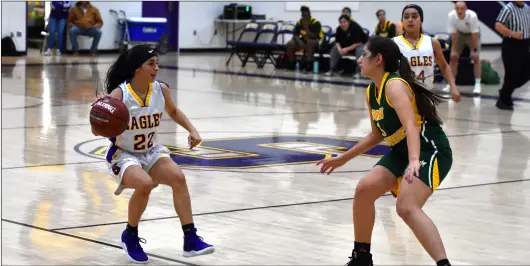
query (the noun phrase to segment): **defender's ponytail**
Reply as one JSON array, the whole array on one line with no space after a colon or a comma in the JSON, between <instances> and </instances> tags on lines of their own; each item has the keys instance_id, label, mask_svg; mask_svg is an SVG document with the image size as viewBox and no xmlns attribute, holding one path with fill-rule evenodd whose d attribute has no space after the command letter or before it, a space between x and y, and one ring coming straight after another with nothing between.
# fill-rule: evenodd
<instances>
[{"instance_id":1,"label":"defender's ponytail","mask_svg":"<svg viewBox=\"0 0 530 266\"><path fill-rule=\"evenodd\" d=\"M409 64L407 59L404 55L400 53L399 68L399 73L402 78L410 85L414 93L416 100L416 104L420 115L425 117L426 120L437 124L441 124L443 123L437 111L435 106L447 99L440 95L435 94L424 85L417 80L415 74L412 70Z\"/></svg>"}]
</instances>

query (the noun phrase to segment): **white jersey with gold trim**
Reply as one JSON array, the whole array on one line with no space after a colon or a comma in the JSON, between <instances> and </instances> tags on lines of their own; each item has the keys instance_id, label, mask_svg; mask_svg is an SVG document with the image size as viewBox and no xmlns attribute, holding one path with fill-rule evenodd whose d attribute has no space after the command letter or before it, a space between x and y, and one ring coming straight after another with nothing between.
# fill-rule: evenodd
<instances>
[{"instance_id":1,"label":"white jersey with gold trim","mask_svg":"<svg viewBox=\"0 0 530 266\"><path fill-rule=\"evenodd\" d=\"M420 38L416 45L417 46L412 45L403 35L397 36L393 38L394 42L398 45L401 52L408 60L410 65L416 76L419 81L427 85L428 88L432 88L434 83L434 67L435 61L434 50L431 37L427 35L421 34Z\"/></svg>"},{"instance_id":2,"label":"white jersey with gold trim","mask_svg":"<svg viewBox=\"0 0 530 266\"><path fill-rule=\"evenodd\" d=\"M109 150L118 148L124 150L135 153L141 153L149 151L157 145L157 136L158 128L161 122L162 116L165 110L165 100L161 85L158 81L149 84L148 92L144 100L139 97L128 82L121 83L119 87L122 91L122 100L129 110L130 116L129 126L121 135L110 139L112 143Z\"/></svg>"}]
</instances>

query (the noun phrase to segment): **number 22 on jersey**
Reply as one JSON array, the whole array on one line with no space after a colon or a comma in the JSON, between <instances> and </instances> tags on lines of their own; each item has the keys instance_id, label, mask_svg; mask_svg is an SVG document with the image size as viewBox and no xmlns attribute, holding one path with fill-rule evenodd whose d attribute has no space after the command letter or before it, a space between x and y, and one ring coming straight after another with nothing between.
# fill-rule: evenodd
<instances>
[{"instance_id":1,"label":"number 22 on jersey","mask_svg":"<svg viewBox=\"0 0 530 266\"><path fill-rule=\"evenodd\" d=\"M150 148L154 145L153 144L152 140L155 133L156 132L152 132L147 135L145 134L138 134L134 136L134 150L137 151L142 151L146 149L146 148Z\"/></svg>"}]
</instances>

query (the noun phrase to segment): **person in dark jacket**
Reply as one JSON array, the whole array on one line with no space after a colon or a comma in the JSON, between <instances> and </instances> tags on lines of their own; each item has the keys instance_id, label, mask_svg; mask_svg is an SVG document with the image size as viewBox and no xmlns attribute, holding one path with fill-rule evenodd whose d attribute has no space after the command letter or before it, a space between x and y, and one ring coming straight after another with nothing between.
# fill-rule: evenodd
<instances>
[{"instance_id":1,"label":"person in dark jacket","mask_svg":"<svg viewBox=\"0 0 530 266\"><path fill-rule=\"evenodd\" d=\"M64 35L64 31L66 27L66 21L68 17L69 11L72 5L72 1L51 1L51 10L50 14L48 18L48 24L49 28L48 32L47 49L44 54L47 56L52 55L52 50L50 49L54 46L55 36L57 33L57 38L56 55L60 55L63 48Z\"/></svg>"},{"instance_id":2,"label":"person in dark jacket","mask_svg":"<svg viewBox=\"0 0 530 266\"><path fill-rule=\"evenodd\" d=\"M313 55L318 46L319 40L323 38L323 31L320 22L315 18L311 16L310 9L306 6L302 6L300 10L302 14L302 18L298 20L293 32L293 37L287 44L287 55L289 63L289 68L294 68L296 56L296 52L302 49L304 50L304 70L309 71L312 67L313 59Z\"/></svg>"},{"instance_id":3,"label":"person in dark jacket","mask_svg":"<svg viewBox=\"0 0 530 266\"><path fill-rule=\"evenodd\" d=\"M103 25L103 21L100 12L98 8L94 6L88 1L79 1L70 11L68 19L68 24L72 46L72 49L77 55L79 47L78 43L77 38L80 35L93 37L91 49L91 54L95 56L97 49L102 33L101 29Z\"/></svg>"},{"instance_id":4,"label":"person in dark jacket","mask_svg":"<svg viewBox=\"0 0 530 266\"><path fill-rule=\"evenodd\" d=\"M330 70L326 73L327 77L335 74L335 69L340 60L342 56L349 55L353 55L358 58L362 52L363 46L367 41L368 37L359 24L354 21L352 21L348 15L341 15L339 18L340 27L337 27L335 35L335 44L332 48L330 54Z\"/></svg>"}]
</instances>

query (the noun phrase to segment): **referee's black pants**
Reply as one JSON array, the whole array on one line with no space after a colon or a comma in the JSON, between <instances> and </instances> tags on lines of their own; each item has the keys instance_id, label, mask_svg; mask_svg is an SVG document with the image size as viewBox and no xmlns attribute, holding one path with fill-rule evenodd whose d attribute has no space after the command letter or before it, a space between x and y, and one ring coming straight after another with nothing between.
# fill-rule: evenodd
<instances>
[{"instance_id":1,"label":"referee's black pants","mask_svg":"<svg viewBox=\"0 0 530 266\"><path fill-rule=\"evenodd\" d=\"M520 87L530 80L530 45L529 47L530 40L503 39L501 50L501 54L505 71L505 75L503 85L499 92L499 99L506 105L513 106L512 95L515 89Z\"/></svg>"}]
</instances>

